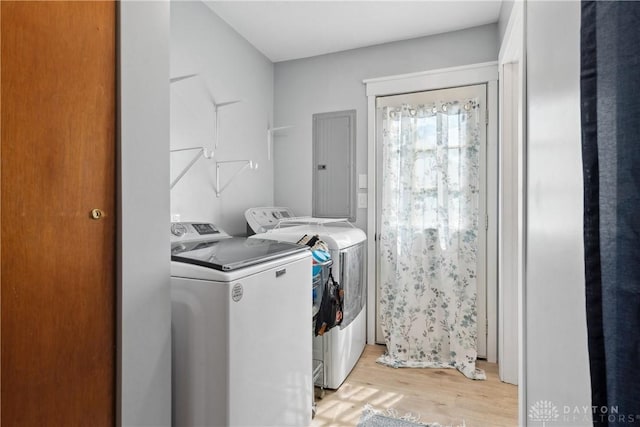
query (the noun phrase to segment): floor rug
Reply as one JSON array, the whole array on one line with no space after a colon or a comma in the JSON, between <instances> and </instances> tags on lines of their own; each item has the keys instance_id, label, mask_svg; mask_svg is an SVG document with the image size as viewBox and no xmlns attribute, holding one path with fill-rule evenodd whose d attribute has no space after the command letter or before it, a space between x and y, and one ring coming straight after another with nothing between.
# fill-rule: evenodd
<instances>
[{"instance_id":1,"label":"floor rug","mask_svg":"<svg viewBox=\"0 0 640 427\"><path fill-rule=\"evenodd\" d=\"M367 404L364 408L359 421L356 427L440 427L440 425L436 423L425 423L419 422L419 417L414 416L411 414L400 415L393 409L388 409L384 411L380 411L376 410Z\"/></svg>"}]
</instances>

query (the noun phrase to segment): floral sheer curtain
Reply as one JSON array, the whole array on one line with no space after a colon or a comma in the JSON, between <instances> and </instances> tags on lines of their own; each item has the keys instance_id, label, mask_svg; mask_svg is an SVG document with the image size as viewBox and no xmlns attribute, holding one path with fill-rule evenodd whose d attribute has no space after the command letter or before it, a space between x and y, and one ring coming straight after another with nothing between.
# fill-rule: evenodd
<instances>
[{"instance_id":1,"label":"floral sheer curtain","mask_svg":"<svg viewBox=\"0 0 640 427\"><path fill-rule=\"evenodd\" d=\"M396 367L422 367L455 368L471 379L485 379L484 372L475 368L477 329L476 288L479 222L480 166L480 136L481 116L477 98L459 101L415 106L405 104L399 107L382 107L377 111L382 120L383 134L382 163L383 179L381 200L380 249L380 320L388 352L380 358L378 362Z\"/></svg>"}]
</instances>

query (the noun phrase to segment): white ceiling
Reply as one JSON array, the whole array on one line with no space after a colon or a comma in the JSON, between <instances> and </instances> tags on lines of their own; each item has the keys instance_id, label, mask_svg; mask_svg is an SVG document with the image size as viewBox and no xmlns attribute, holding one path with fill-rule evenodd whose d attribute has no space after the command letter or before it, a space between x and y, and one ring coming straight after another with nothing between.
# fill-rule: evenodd
<instances>
[{"instance_id":1,"label":"white ceiling","mask_svg":"<svg viewBox=\"0 0 640 427\"><path fill-rule=\"evenodd\" d=\"M276 62L313 56L367 46L447 32L497 22L502 0L485 1L481 0L462 1L456 0L372 1L345 0L341 1L225 1L207 0L207 4L212 10L272 61Z\"/></svg>"}]
</instances>

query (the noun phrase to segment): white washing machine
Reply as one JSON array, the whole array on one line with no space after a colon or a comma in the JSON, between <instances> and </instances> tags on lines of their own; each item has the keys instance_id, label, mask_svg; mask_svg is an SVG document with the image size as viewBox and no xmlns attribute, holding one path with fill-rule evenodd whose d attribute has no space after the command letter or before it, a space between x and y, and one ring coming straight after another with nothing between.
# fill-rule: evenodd
<instances>
[{"instance_id":1,"label":"white washing machine","mask_svg":"<svg viewBox=\"0 0 640 427\"><path fill-rule=\"evenodd\" d=\"M345 380L362 354L366 341L366 234L344 219L336 219L305 217L295 217L288 208L276 207L259 207L248 209L245 213L247 224L247 234L263 239L271 239L279 241L296 242L305 235L317 235L328 244L333 261L332 272L334 278L342 285L345 292L344 303L343 321L341 325L332 329L327 333L314 339L313 346L314 359L324 361L324 384L319 384L331 389L337 389Z\"/></svg>"},{"instance_id":2,"label":"white washing machine","mask_svg":"<svg viewBox=\"0 0 640 427\"><path fill-rule=\"evenodd\" d=\"M171 257L173 426L307 426L311 423L312 389L312 344L309 322L312 310L311 255L308 248L290 243L259 239L233 238L210 223L173 223Z\"/></svg>"}]
</instances>

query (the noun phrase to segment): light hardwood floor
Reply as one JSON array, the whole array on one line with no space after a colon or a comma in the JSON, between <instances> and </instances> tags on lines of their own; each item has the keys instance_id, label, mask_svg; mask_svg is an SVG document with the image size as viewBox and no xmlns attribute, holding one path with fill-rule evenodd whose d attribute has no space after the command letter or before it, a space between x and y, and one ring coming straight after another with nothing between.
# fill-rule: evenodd
<instances>
[{"instance_id":1,"label":"light hardwood floor","mask_svg":"<svg viewBox=\"0 0 640 427\"><path fill-rule=\"evenodd\" d=\"M496 364L479 361L478 367L485 370L488 379L484 381L476 381L468 379L455 369L436 369L392 368L378 364L376 360L384 351L386 347L379 345L367 345L361 358L343 385L336 391L326 390L324 398L317 400L317 412L311 426L356 426L364 406L369 403L373 408L383 411L392 407L400 416L410 412L414 416L418 415L422 423L437 422L444 426L464 426L468 427L487 426L495 427L504 426L517 426L517 386L503 383L498 379L498 368Z\"/></svg>"}]
</instances>

